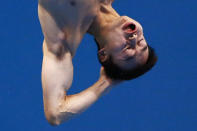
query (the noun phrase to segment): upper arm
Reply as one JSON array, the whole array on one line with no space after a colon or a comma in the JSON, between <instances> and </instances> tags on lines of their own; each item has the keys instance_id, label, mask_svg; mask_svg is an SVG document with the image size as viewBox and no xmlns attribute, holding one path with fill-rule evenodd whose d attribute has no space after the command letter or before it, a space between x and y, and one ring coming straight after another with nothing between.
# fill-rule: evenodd
<instances>
[{"instance_id":1,"label":"upper arm","mask_svg":"<svg viewBox=\"0 0 197 131\"><path fill-rule=\"evenodd\" d=\"M51 123L56 122L55 118L58 118L59 112L59 107L61 103L64 99L66 94L66 92L70 87L72 83L73 77L73 76L72 53L67 44L66 36L63 34L65 34L62 29L57 23L57 19L55 19L51 15L46 9L39 5L38 11L39 15L39 18L44 36L45 39L43 45L43 54L42 75L42 83L44 102L44 107L45 113L47 120Z\"/></svg>"},{"instance_id":2,"label":"upper arm","mask_svg":"<svg viewBox=\"0 0 197 131\"><path fill-rule=\"evenodd\" d=\"M73 77L73 70L72 57L70 52L69 51L65 51L64 53L61 51L57 51L59 52L55 53L49 50L47 45L44 41L43 46L43 56L42 73L42 81L44 85L48 87L53 86L54 89L56 86L60 86L61 87L65 89L63 90L68 90L72 83ZM60 57L59 55L60 53Z\"/></svg>"},{"instance_id":3,"label":"upper arm","mask_svg":"<svg viewBox=\"0 0 197 131\"><path fill-rule=\"evenodd\" d=\"M47 47L48 50L56 55L60 56L61 55L67 50L69 50L68 46L66 45L67 43L66 39L65 32L64 33L60 26L58 26L57 21L51 14L49 11L39 4L38 7L38 11L39 19L41 26L42 30L45 40L44 42L48 44L45 46L44 44L44 47Z\"/></svg>"},{"instance_id":4,"label":"upper arm","mask_svg":"<svg viewBox=\"0 0 197 131\"><path fill-rule=\"evenodd\" d=\"M68 52L67 52L63 54L61 59L55 54L47 49L47 45L44 41L44 52L42 68L42 85L43 91L44 105L45 115L47 119L50 123L58 123L59 121L59 110L61 105L65 98L66 92L70 87L72 83L73 77L73 72L72 57L70 53Z\"/></svg>"}]
</instances>

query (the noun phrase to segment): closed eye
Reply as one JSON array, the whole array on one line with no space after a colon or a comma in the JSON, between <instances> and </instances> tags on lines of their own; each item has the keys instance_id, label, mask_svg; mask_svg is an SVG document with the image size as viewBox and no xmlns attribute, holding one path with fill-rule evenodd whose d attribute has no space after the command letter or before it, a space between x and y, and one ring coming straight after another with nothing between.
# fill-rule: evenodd
<instances>
[{"instance_id":1,"label":"closed eye","mask_svg":"<svg viewBox=\"0 0 197 131\"><path fill-rule=\"evenodd\" d=\"M133 59L134 59L133 55L132 57L128 57L124 60L129 61Z\"/></svg>"},{"instance_id":2,"label":"closed eye","mask_svg":"<svg viewBox=\"0 0 197 131\"><path fill-rule=\"evenodd\" d=\"M147 50L148 46L147 45L142 49L141 49L143 52Z\"/></svg>"}]
</instances>

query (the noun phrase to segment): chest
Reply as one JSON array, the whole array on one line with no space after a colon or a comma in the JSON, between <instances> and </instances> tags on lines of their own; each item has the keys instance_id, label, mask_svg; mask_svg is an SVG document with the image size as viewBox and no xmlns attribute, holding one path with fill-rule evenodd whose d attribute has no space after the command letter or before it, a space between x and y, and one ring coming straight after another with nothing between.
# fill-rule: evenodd
<instances>
[{"instance_id":1,"label":"chest","mask_svg":"<svg viewBox=\"0 0 197 131\"><path fill-rule=\"evenodd\" d=\"M45 32L45 37L48 38L52 39L52 41L56 41L60 39L61 40L65 40L67 45L72 51L73 52L75 52L83 36L87 31L97 13L99 6L99 1L97 0L39 0L39 4L41 8L40 11L41 17L40 18L42 22L43 31Z\"/></svg>"}]
</instances>

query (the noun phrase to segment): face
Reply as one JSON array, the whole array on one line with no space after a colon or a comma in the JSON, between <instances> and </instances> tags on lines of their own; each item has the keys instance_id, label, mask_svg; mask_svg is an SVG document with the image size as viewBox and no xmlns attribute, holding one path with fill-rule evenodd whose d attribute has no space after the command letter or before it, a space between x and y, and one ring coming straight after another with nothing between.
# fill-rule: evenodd
<instances>
[{"instance_id":1,"label":"face","mask_svg":"<svg viewBox=\"0 0 197 131\"><path fill-rule=\"evenodd\" d=\"M123 16L118 19L111 24L107 26L104 35L105 40L106 44L105 48L106 54L111 55L114 63L123 69L128 70L137 67L137 66L145 64L148 58L148 48L147 44L143 35L143 30L141 25L137 22L129 17Z\"/></svg>"}]
</instances>

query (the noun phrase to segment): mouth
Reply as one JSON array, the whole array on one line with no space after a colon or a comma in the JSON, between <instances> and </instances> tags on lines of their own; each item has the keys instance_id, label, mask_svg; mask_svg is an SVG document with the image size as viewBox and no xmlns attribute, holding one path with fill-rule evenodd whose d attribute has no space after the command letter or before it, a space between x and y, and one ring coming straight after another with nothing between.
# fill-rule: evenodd
<instances>
[{"instance_id":1,"label":"mouth","mask_svg":"<svg viewBox=\"0 0 197 131\"><path fill-rule=\"evenodd\" d=\"M124 32L128 33L132 33L136 32L137 28L135 24L131 22L128 22L124 24L122 28L124 31Z\"/></svg>"}]
</instances>

